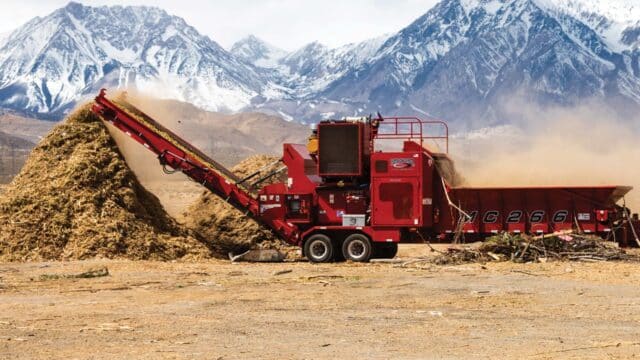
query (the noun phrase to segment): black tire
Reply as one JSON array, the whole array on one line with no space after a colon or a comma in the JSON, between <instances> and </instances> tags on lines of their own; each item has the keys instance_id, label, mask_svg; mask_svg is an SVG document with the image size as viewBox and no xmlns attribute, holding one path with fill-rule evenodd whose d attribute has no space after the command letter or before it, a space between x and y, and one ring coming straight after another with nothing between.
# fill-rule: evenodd
<instances>
[{"instance_id":1,"label":"black tire","mask_svg":"<svg viewBox=\"0 0 640 360\"><path fill-rule=\"evenodd\" d=\"M374 246L374 257L381 259L393 259L397 255L398 249L398 243L376 243Z\"/></svg>"},{"instance_id":2,"label":"black tire","mask_svg":"<svg viewBox=\"0 0 640 360\"><path fill-rule=\"evenodd\" d=\"M304 251L305 255L309 261L316 263L320 263L329 262L333 260L334 251L334 247L332 241L326 235L320 234L314 234L308 238L304 246Z\"/></svg>"},{"instance_id":3,"label":"black tire","mask_svg":"<svg viewBox=\"0 0 640 360\"><path fill-rule=\"evenodd\" d=\"M373 248L370 241L368 237L362 234L357 233L351 235L347 237L343 243L342 248L342 254L346 260L350 260L356 262L367 262L371 257L373 253Z\"/></svg>"}]
</instances>

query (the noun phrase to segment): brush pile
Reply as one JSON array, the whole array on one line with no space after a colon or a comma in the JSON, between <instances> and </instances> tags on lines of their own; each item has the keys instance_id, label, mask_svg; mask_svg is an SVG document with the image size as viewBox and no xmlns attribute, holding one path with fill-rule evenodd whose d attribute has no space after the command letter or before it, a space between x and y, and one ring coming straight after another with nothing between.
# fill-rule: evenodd
<instances>
[{"instance_id":1,"label":"brush pile","mask_svg":"<svg viewBox=\"0 0 640 360\"><path fill-rule=\"evenodd\" d=\"M214 247L201 241L167 214L156 197L144 189L126 163L103 123L85 106L72 114L60 125L55 128L34 150L21 172L0 196L0 261L58 260L91 258L95 257L161 260L184 258L208 258L214 253Z\"/></svg>"},{"instance_id":2,"label":"brush pile","mask_svg":"<svg viewBox=\"0 0 640 360\"><path fill-rule=\"evenodd\" d=\"M490 238L475 248L451 248L433 259L435 264L458 264L474 262L508 261L520 263L551 261L555 260L564 261L636 261L640 260L637 256L628 254L614 243L605 241L599 237L575 233L532 237L525 235L515 235L504 233Z\"/></svg>"},{"instance_id":3,"label":"brush pile","mask_svg":"<svg viewBox=\"0 0 640 360\"><path fill-rule=\"evenodd\" d=\"M205 191L197 201L184 214L186 225L204 239L219 246L223 251L238 254L251 248L272 249L277 249L289 254L292 248L284 244L269 230L265 228L209 191ZM259 174L247 181L248 185L282 167L283 163L277 162L278 157L263 155L255 155L244 160L231 169L233 173L242 179L262 169ZM260 184L257 188L273 183L286 181L286 171L272 176Z\"/></svg>"}]
</instances>

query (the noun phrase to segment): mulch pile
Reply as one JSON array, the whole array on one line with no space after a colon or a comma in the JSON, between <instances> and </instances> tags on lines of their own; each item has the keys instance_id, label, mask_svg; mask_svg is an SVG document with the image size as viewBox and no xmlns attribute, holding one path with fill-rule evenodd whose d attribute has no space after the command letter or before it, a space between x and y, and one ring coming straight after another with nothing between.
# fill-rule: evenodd
<instances>
[{"instance_id":1,"label":"mulch pile","mask_svg":"<svg viewBox=\"0 0 640 360\"><path fill-rule=\"evenodd\" d=\"M478 262L482 263L494 261L509 261L519 263L538 262L558 260L563 261L640 261L638 256L629 254L612 242L608 242L596 236L572 233L568 234L549 235L544 237L532 237L525 235L515 235L504 233L490 238L475 248L450 248L445 252L433 258L433 262L437 264L457 264Z\"/></svg>"},{"instance_id":2,"label":"mulch pile","mask_svg":"<svg viewBox=\"0 0 640 360\"><path fill-rule=\"evenodd\" d=\"M103 123L85 106L72 114L61 124L54 128L33 151L21 172L0 196L0 261L15 261L82 259L98 257L135 259L168 260L183 258L207 258L221 252L213 244L199 240L197 235L180 225L167 214L156 197L143 188L129 168Z\"/></svg>"},{"instance_id":3,"label":"mulch pile","mask_svg":"<svg viewBox=\"0 0 640 360\"><path fill-rule=\"evenodd\" d=\"M263 227L209 191L205 191L201 196L184 214L186 225L204 239L215 244L226 252L237 254L253 248L268 249L276 249L289 254L296 249L285 244L281 241L269 230ZM245 178L260 169L266 166L259 174L247 182L250 183L282 167L282 163L275 163L279 158L266 155L255 155L244 160L230 170L241 178ZM287 175L285 170L262 183L258 187L278 182L286 182Z\"/></svg>"}]
</instances>

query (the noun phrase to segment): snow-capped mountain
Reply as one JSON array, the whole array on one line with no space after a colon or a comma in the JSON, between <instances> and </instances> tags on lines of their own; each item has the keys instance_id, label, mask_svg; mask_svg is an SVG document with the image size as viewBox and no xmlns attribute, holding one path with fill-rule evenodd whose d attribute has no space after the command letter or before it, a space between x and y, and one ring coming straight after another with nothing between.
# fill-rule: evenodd
<instances>
[{"instance_id":1,"label":"snow-capped mountain","mask_svg":"<svg viewBox=\"0 0 640 360\"><path fill-rule=\"evenodd\" d=\"M637 46L637 35L634 34L640 26L640 2L633 0L539 0L539 3L544 7L559 14L564 14L572 17L586 24L602 38L612 50L618 51L631 50Z\"/></svg>"},{"instance_id":2,"label":"snow-capped mountain","mask_svg":"<svg viewBox=\"0 0 640 360\"><path fill-rule=\"evenodd\" d=\"M254 35L250 35L232 45L230 52L240 58L259 68L277 70L271 76L277 78L273 81L285 87L298 98L311 94L323 89L333 81L339 78L351 70L355 69L376 53L389 34L358 43L349 44L336 48L330 48L318 42L312 42L295 51L288 53L261 40Z\"/></svg>"},{"instance_id":3,"label":"snow-capped mountain","mask_svg":"<svg viewBox=\"0 0 640 360\"><path fill-rule=\"evenodd\" d=\"M633 114L640 109L640 11L634 0L619 0L614 3L607 0L443 0L399 32L333 49L314 42L288 54L254 36L244 38L227 51L212 40L200 34L183 20L156 8L138 7L87 7L74 2L44 18L36 18L0 41L0 107L50 114L67 109L83 96L93 95L100 86L134 87L161 97L186 101L208 110L254 110L279 115L289 120L316 121L329 117L375 113L438 117L474 128L511 121L510 107L516 100L537 105L571 106L584 101L608 103L617 111Z\"/></svg>"},{"instance_id":4,"label":"snow-capped mountain","mask_svg":"<svg viewBox=\"0 0 640 360\"><path fill-rule=\"evenodd\" d=\"M621 29L622 18L612 20L600 15L600 28L586 22L593 16L583 12L584 1L549 4L550 0L443 0L413 23L387 39L375 52L329 81L302 95L314 104L313 110L281 100L274 101L273 106L298 118L308 118L318 109L343 115L374 113L379 110L384 114L414 114L461 121L472 126L483 126L488 123L503 122L509 117L507 106L516 97L535 104L573 105L585 100L608 102L621 111L636 112L640 103L640 51L632 46L620 47L616 45L636 42L640 31L627 27L617 36L611 28ZM308 50L314 58L323 52L319 45ZM319 67L315 65L308 68L316 71ZM262 108L269 108L272 104L263 104Z\"/></svg>"},{"instance_id":5,"label":"snow-capped mountain","mask_svg":"<svg viewBox=\"0 0 640 360\"><path fill-rule=\"evenodd\" d=\"M266 83L254 68L240 61L207 37L201 35L183 20L156 8L142 7L89 7L73 2L43 18L35 18L9 35L0 49L0 106L43 114L63 111L84 95L95 93L100 86L131 86L161 97L188 101L209 110L238 110L249 104L251 98L265 91Z\"/></svg>"},{"instance_id":6,"label":"snow-capped mountain","mask_svg":"<svg viewBox=\"0 0 640 360\"><path fill-rule=\"evenodd\" d=\"M283 57L279 62L281 71L284 71L288 87L297 90L298 96L306 96L323 89L331 83L349 72L354 70L373 56L388 37L387 35L376 38L359 43L349 44L333 49L327 47L317 42L313 42Z\"/></svg>"},{"instance_id":7,"label":"snow-capped mountain","mask_svg":"<svg viewBox=\"0 0 640 360\"><path fill-rule=\"evenodd\" d=\"M234 55L256 66L266 68L273 68L278 66L278 61L287 55L286 51L276 47L264 41L253 35L250 35L237 42L231 47L230 52Z\"/></svg>"}]
</instances>

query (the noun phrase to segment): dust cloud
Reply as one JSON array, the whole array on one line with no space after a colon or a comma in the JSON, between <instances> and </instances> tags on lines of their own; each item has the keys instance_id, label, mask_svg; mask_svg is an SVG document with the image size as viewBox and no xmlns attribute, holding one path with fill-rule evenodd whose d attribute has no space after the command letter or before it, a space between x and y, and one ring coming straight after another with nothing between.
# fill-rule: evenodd
<instances>
[{"instance_id":1,"label":"dust cloud","mask_svg":"<svg viewBox=\"0 0 640 360\"><path fill-rule=\"evenodd\" d=\"M640 208L640 132L638 128L638 119L623 119L612 115L606 108L592 104L570 109L544 109L518 104L513 111L522 121L514 126L505 126L485 132L479 132L452 139L451 153L460 171L467 181L465 185L482 187L493 186L546 186L561 185L578 186L623 185L635 187L626 197L626 203L636 213Z\"/></svg>"},{"instance_id":2,"label":"dust cloud","mask_svg":"<svg viewBox=\"0 0 640 360\"><path fill-rule=\"evenodd\" d=\"M149 183L158 182L162 183L167 182L175 182L190 181L187 177L179 171L171 175L164 172L162 167L159 163L157 156L152 152L145 149L139 144L111 125L109 123L107 127L109 132L116 142L120 151L124 157L127 163L137 176L145 185Z\"/></svg>"},{"instance_id":3,"label":"dust cloud","mask_svg":"<svg viewBox=\"0 0 640 360\"><path fill-rule=\"evenodd\" d=\"M165 173L156 155L110 124L105 123L110 134L115 141L127 164L145 188L158 197L168 214L180 220L181 215L189 205L196 201L203 189L180 171L170 174ZM161 111L168 107L160 102L137 95L133 96L128 93L126 99L145 110L162 107ZM176 121L171 121L174 117L164 116L156 119L168 128L178 132L182 129ZM115 98L119 95L115 93L111 96Z\"/></svg>"},{"instance_id":4,"label":"dust cloud","mask_svg":"<svg viewBox=\"0 0 640 360\"><path fill-rule=\"evenodd\" d=\"M180 182L190 181L183 173L177 172L172 175L165 173L159 163L157 156L152 152L145 149L138 143L124 133L113 126L107 123L107 127L110 133L116 142L127 163L141 181L147 186L153 183ZM153 109L166 115L155 119L156 121L180 135L181 131L181 123L176 119L181 119L180 114L173 108L167 104L139 93L133 92L125 93L122 92L111 95L115 98L124 96L126 100L145 111L149 109Z\"/></svg>"}]
</instances>

